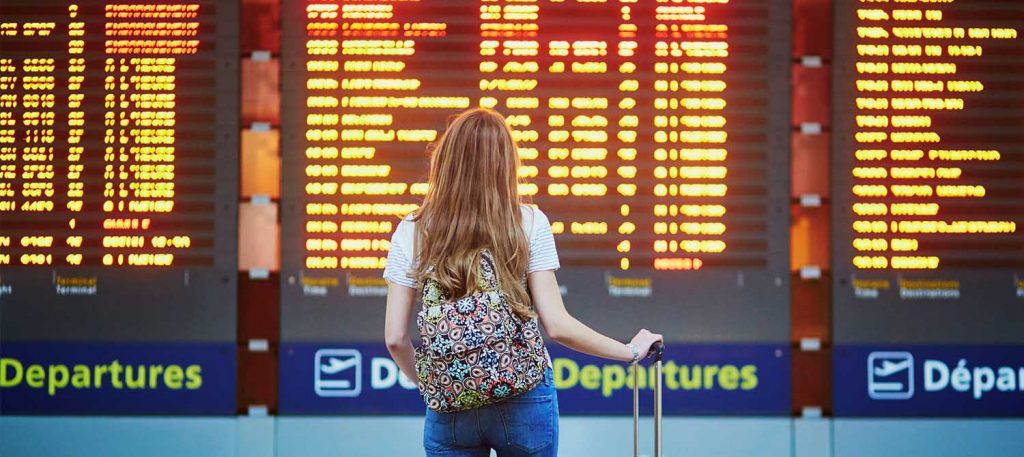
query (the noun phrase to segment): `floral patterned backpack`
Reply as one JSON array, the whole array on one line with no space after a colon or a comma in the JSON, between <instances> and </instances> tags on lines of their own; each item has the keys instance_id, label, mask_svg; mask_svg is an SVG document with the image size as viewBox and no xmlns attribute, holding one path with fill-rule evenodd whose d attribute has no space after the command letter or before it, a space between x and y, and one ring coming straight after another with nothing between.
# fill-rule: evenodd
<instances>
[{"instance_id":1,"label":"floral patterned backpack","mask_svg":"<svg viewBox=\"0 0 1024 457\"><path fill-rule=\"evenodd\" d=\"M424 282L422 289L423 309L417 314L417 324L422 340L416 351L416 367L421 395L429 408L439 412L454 412L488 405L530 390L542 381L547 364L544 346L536 317L524 322L510 309L506 295L502 293L491 255L487 250L480 253L481 268L478 283L480 291L457 300L447 300L436 281L429 279Z\"/></svg>"}]
</instances>

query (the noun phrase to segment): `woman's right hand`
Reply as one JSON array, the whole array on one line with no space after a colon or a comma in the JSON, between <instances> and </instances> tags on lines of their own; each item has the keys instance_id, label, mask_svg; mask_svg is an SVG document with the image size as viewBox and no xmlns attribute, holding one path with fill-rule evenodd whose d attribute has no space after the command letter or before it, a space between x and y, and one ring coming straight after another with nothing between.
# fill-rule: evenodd
<instances>
[{"instance_id":1,"label":"woman's right hand","mask_svg":"<svg viewBox=\"0 0 1024 457\"><path fill-rule=\"evenodd\" d=\"M663 335L659 334L653 333L645 329L642 329L632 338L631 343L637 351L641 358L646 357L652 345L657 342L663 342Z\"/></svg>"}]
</instances>

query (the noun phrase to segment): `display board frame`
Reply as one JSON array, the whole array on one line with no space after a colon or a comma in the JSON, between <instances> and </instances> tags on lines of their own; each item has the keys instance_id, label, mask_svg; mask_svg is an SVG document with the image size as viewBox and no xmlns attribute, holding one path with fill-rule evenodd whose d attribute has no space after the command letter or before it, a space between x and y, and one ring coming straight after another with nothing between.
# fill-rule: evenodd
<instances>
[{"instance_id":1,"label":"display board frame","mask_svg":"<svg viewBox=\"0 0 1024 457\"><path fill-rule=\"evenodd\" d=\"M0 269L0 285L9 286L8 293L0 296L0 333L5 341L95 341L196 342L233 341L236 333L238 256L237 235L238 222L240 103L239 4L233 1L209 0L201 4L215 6L215 15L204 23L215 25L215 31L208 36L214 39L208 86L209 106L188 99L188 109L211 110L215 119L210 132L213 195L195 195L210 206L208 214L213 221L211 263L204 265L135 268L127 266L83 266L25 267L6 266ZM58 281L65 276L94 282L95 291L77 295L59 294ZM102 35L93 42L88 28L86 53L93 47L102 47ZM111 2L83 0L82 12ZM104 78L101 65L86 72L86 78ZM60 3L57 15L66 15L67 3ZM86 25L103 30L101 11L98 22ZM103 98L94 96L101 109Z\"/></svg>"},{"instance_id":2,"label":"display board frame","mask_svg":"<svg viewBox=\"0 0 1024 457\"><path fill-rule=\"evenodd\" d=\"M855 199L851 189L855 183L866 184L851 174L858 163L864 166L880 166L856 160L855 115L857 43L855 10L860 3L853 0L835 0L833 4L834 22L834 46L832 72L832 152L831 168L832 222L832 315L834 342L840 344L906 343L911 344L1023 344L1024 338L1019 326L1024 319L1024 268L999 267L1013 251L1002 250L997 256L966 252L958 261L972 266L943 268L941 262L937 270L858 270L851 261L857 253L852 243L858 236L851 228L857 218L852 208ZM1013 26L1013 10L1019 18L1024 12L1017 4L997 5L988 2L964 7L958 2L950 5L938 4L929 8L965 13L966 18L947 13L938 24L950 27ZM1024 82L1024 78L1018 78L1016 85L1006 76L987 73L991 65L965 59L948 57L944 52L942 58L909 57L914 61L958 62L960 69L968 69L966 76L937 76L933 79L979 80L1005 93ZM1019 206L1014 215L1013 199L1004 198L992 203L993 198L985 197L977 201L979 206L991 202L988 218L1024 220ZM935 115L938 134L949 133L954 140L946 149L958 149L955 138L964 136L961 127L952 125L957 113L930 111L922 114ZM1021 126L973 125L1000 143L968 145L977 149L999 149L1012 141L1002 139ZM932 162L934 167L965 167L965 184L992 184L968 176L973 171L992 172L976 163L951 161L946 163ZM979 104L992 103L965 93L950 93L935 97L965 97L965 125L970 125L970 114L985 110ZM1019 142L1017 147L1002 150L1002 159L1023 172ZM952 216L922 217L918 219L946 220L974 214L959 204ZM979 242L979 238L952 239L945 234L947 246L970 246ZM1024 255L1023 226L1018 229L1016 247ZM992 41L964 41L954 44L1000 45ZM989 191L1004 194L1009 190L1005 185L992 187ZM995 55L996 65L1006 65L1006 56ZM871 57L870 61L892 61L894 57ZM940 39L932 41L945 47L954 41ZM907 149L944 148L917 144ZM979 15L977 8L987 8L989 16ZM932 298L913 298L916 294L931 294ZM907 44L933 44L915 40ZM1019 36L1015 46L1024 46ZM909 98L920 92L905 92ZM924 182L945 184L934 179ZM1018 196L1024 193L1018 183ZM946 298L939 297L945 294L956 294ZM919 22L907 22L908 27Z\"/></svg>"},{"instance_id":3,"label":"display board frame","mask_svg":"<svg viewBox=\"0 0 1024 457\"><path fill-rule=\"evenodd\" d=\"M745 135L764 135L764 143L756 153L764 154L765 193L764 220L753 223L764 223L765 264L760 267L707 269L694 272L657 272L649 274L594 270L567 266L564 257L562 268L557 273L567 305L574 316L617 338L627 338L641 326L663 329L670 340L693 342L784 342L790 340L790 264L789 241L791 103L790 88L792 2L784 0L764 0L769 16L743 18L744 26L764 33L755 40L748 36L736 48L769 42L769 55L762 56L765 73L757 75L766 83L767 104L754 115L764 114L765 125L736 127ZM378 280L380 272L310 271L303 268L305 153L305 88L306 68L305 1L285 0L282 9L282 105L281 148L282 152L281 195L281 336L283 341L345 341L362 342L380 339L384 321L384 285ZM613 285L608 276L650 279L649 297L610 297ZM318 296L304 296L304 287L316 288ZM426 175L426 154L422 163L424 180ZM541 208L552 214L537 197Z\"/></svg>"}]
</instances>

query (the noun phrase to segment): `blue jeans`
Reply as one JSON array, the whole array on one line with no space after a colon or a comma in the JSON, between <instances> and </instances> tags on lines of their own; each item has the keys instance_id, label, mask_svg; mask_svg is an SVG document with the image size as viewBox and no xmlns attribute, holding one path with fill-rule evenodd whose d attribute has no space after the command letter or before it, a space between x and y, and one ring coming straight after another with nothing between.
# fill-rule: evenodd
<instances>
[{"instance_id":1,"label":"blue jeans","mask_svg":"<svg viewBox=\"0 0 1024 457\"><path fill-rule=\"evenodd\" d=\"M557 455L558 443L558 408L557 395L554 387L552 370L547 368L543 382L530 391L495 404L469 410L451 413L440 413L427 409L424 432L424 446L427 457L488 457L493 447L499 457L553 457Z\"/></svg>"}]
</instances>

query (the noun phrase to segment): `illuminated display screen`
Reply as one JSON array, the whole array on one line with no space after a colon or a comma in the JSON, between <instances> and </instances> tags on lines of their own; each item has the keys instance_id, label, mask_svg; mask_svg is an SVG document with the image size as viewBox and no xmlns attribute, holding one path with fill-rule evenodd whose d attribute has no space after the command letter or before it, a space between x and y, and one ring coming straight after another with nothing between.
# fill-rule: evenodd
<instances>
[{"instance_id":1,"label":"illuminated display screen","mask_svg":"<svg viewBox=\"0 0 1024 457\"><path fill-rule=\"evenodd\" d=\"M40 336L31 323L43 321L77 323L80 330L52 330L57 336L88 334L89 311L59 303L105 303L145 301L137 306L200 306L223 303L234 295L229 283L236 262L233 243L236 213L229 204L237 200L237 87L229 72L237 70L237 39L218 36L218 27L237 33L233 9L212 1L68 2L38 0L4 0L0 6L0 301L3 305L5 337ZM119 329L104 333L118 337ZM144 332L138 327L124 332Z\"/></svg>"},{"instance_id":2,"label":"illuminated display screen","mask_svg":"<svg viewBox=\"0 0 1024 457\"><path fill-rule=\"evenodd\" d=\"M834 195L835 199L835 318L838 340L903 339L907 340L1024 341L1018 326L1024 316L1024 166L1024 76L1021 58L1024 54L1024 4L1019 2L931 1L842 1L836 6L835 127ZM880 318L893 325L877 325ZM893 319L897 315L913 319Z\"/></svg>"},{"instance_id":3,"label":"illuminated display screen","mask_svg":"<svg viewBox=\"0 0 1024 457\"><path fill-rule=\"evenodd\" d=\"M577 313L615 333L635 329L636 319L618 319L641 311L677 321L690 339L733 340L788 336L788 121L789 3L776 1L551 1L308 1L285 1L283 103L283 329L285 336L339 336L379 335L375 323L383 318L381 298L387 289L381 277L391 234L401 217L416 208L426 190L427 146L442 134L447 117L474 106L492 107L508 117L520 146L522 194L528 196L550 217L561 260L559 277L567 303ZM778 325L759 325L754 315L780 319ZM338 311L325 311L321 303L333 304Z\"/></svg>"}]
</instances>

